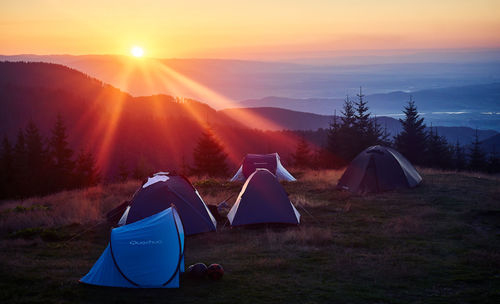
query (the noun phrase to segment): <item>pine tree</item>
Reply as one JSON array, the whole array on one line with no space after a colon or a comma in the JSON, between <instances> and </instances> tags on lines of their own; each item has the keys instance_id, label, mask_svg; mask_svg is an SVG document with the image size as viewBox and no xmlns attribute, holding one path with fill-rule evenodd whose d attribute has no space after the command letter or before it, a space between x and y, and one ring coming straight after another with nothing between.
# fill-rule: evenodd
<instances>
[{"instance_id":1,"label":"pine tree","mask_svg":"<svg viewBox=\"0 0 500 304\"><path fill-rule=\"evenodd\" d=\"M425 164L426 165L433 168L448 169L452 167L453 147L449 145L447 141L443 136L439 136L437 130L433 130L432 125L426 142L425 159L426 159Z\"/></svg>"},{"instance_id":2,"label":"pine tree","mask_svg":"<svg viewBox=\"0 0 500 304\"><path fill-rule=\"evenodd\" d=\"M227 167L226 160L227 156L222 145L216 139L212 129L210 127L206 127L202 132L202 133L193 152L194 168L192 168L192 173L200 175L206 174L210 176L223 176L227 174Z\"/></svg>"},{"instance_id":3,"label":"pine tree","mask_svg":"<svg viewBox=\"0 0 500 304\"><path fill-rule=\"evenodd\" d=\"M341 114L340 122L339 123L334 115L334 121L330 125L328 132L328 149L335 159L336 167L344 166L363 150L370 146L378 144L390 144L387 133L384 133L376 119L371 119L367 104L362 93L362 87L357 95L358 101L353 103L348 96L346 97Z\"/></svg>"},{"instance_id":4,"label":"pine tree","mask_svg":"<svg viewBox=\"0 0 500 304\"><path fill-rule=\"evenodd\" d=\"M56 190L63 189L70 187L72 184L72 178L73 170L75 165L73 160L71 159L74 152L69 148L69 144L67 140L68 136L66 132L66 128L61 115L58 115L54 126L52 130L52 134L49 143L49 155L51 159L51 162L54 168L54 181L57 185Z\"/></svg>"},{"instance_id":5,"label":"pine tree","mask_svg":"<svg viewBox=\"0 0 500 304\"><path fill-rule=\"evenodd\" d=\"M356 122L354 106L348 95L346 96L341 114L340 123L335 114L327 134L328 138L327 144L327 148L330 154L334 169L343 166L349 162L356 154L358 145L355 140L356 136L355 122Z\"/></svg>"},{"instance_id":6,"label":"pine tree","mask_svg":"<svg viewBox=\"0 0 500 304\"><path fill-rule=\"evenodd\" d=\"M367 103L364 99L365 95L362 92L362 87L360 87L359 93L355 95L358 97L358 101L354 103L356 107L355 110L355 124L361 134L366 133L369 127L370 123L369 119L370 115L369 111L368 113L369 107L368 109Z\"/></svg>"},{"instance_id":7,"label":"pine tree","mask_svg":"<svg viewBox=\"0 0 500 304\"><path fill-rule=\"evenodd\" d=\"M76 176L77 186L82 188L85 187L93 186L98 184L100 180L100 173L97 167L95 159L92 153L89 151L80 150L77 157L76 164Z\"/></svg>"},{"instance_id":8,"label":"pine tree","mask_svg":"<svg viewBox=\"0 0 500 304\"><path fill-rule=\"evenodd\" d=\"M400 152L411 162L415 164L423 164L425 160L423 157L423 152L426 146L426 136L424 118L420 118L415 103L410 95L410 100L404 109L405 119L399 119L403 128L402 132L397 135L395 139L395 147Z\"/></svg>"},{"instance_id":9,"label":"pine tree","mask_svg":"<svg viewBox=\"0 0 500 304\"><path fill-rule=\"evenodd\" d=\"M388 132L387 125L387 123L385 123L383 131L382 129L380 129L380 125L378 125L381 133L381 134L378 141L379 141L379 144L389 147L393 146L393 143L391 139L391 134L392 133ZM375 122L377 119L378 118L375 118Z\"/></svg>"},{"instance_id":10,"label":"pine tree","mask_svg":"<svg viewBox=\"0 0 500 304\"><path fill-rule=\"evenodd\" d=\"M481 148L478 133L476 128L476 130L474 140L474 141L470 150L469 157L469 169L473 171L479 171L484 169L486 162L486 158L484 153Z\"/></svg>"},{"instance_id":11,"label":"pine tree","mask_svg":"<svg viewBox=\"0 0 500 304\"><path fill-rule=\"evenodd\" d=\"M362 92L362 88L360 86L360 92L356 95L359 99L355 103L355 122L354 124L357 135L355 142L359 143L355 153L356 155L363 150L371 145L375 144L374 139L371 135L374 135L375 129L372 124L370 120L370 112L368 112L369 108L368 109L367 103L364 99L365 96ZM376 140L379 139L377 135Z\"/></svg>"},{"instance_id":12,"label":"pine tree","mask_svg":"<svg viewBox=\"0 0 500 304\"><path fill-rule=\"evenodd\" d=\"M347 95L344 102L343 109L341 112L342 116L341 117L341 126L347 128L354 128L356 123L356 115L353 102L350 99L348 95Z\"/></svg>"},{"instance_id":13,"label":"pine tree","mask_svg":"<svg viewBox=\"0 0 500 304\"><path fill-rule=\"evenodd\" d=\"M26 156L27 173L25 177L28 183L27 187L23 193L24 195L45 194L51 191L48 188L47 172L49 168L48 163L49 157L48 159L47 151L44 144L44 141L37 127L31 120L25 130Z\"/></svg>"},{"instance_id":14,"label":"pine tree","mask_svg":"<svg viewBox=\"0 0 500 304\"><path fill-rule=\"evenodd\" d=\"M311 163L311 151L308 143L305 139L304 137L301 137L297 144L296 150L292 157L294 161L294 165L300 168L304 168L309 166Z\"/></svg>"},{"instance_id":15,"label":"pine tree","mask_svg":"<svg viewBox=\"0 0 500 304\"><path fill-rule=\"evenodd\" d=\"M364 148L371 146L379 144L386 145L390 145L389 135L387 134L387 130L383 131L381 127L377 120L377 119L376 115L375 118L371 119L366 135L366 144L365 142L366 147Z\"/></svg>"}]
</instances>

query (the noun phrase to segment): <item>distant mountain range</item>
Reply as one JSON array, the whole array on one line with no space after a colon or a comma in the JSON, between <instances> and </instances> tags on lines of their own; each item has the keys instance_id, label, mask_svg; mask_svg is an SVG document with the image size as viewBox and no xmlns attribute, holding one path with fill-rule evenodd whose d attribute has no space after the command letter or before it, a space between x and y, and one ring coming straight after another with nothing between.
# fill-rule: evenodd
<instances>
[{"instance_id":1,"label":"distant mountain range","mask_svg":"<svg viewBox=\"0 0 500 304\"><path fill-rule=\"evenodd\" d=\"M241 108L221 110L219 112L239 121L245 119L239 115L243 113L247 116L250 112L253 116L260 117L266 120L273 121L281 128L271 128L271 130L287 129L292 130L316 130L320 128L327 129L333 120L333 116L322 115L310 113L294 111L280 108L265 107L261 108ZM435 126L432 129L440 135L445 137L449 142L454 144L458 141L462 144L466 144L471 143L474 139L475 133L475 129L467 127L457 127ZM392 137L401 132L402 128L401 124L398 119L383 116L375 118L382 128L384 128ZM496 130L478 130L478 136L481 141L498 134ZM256 124L254 127L259 128Z\"/></svg>"},{"instance_id":2,"label":"distant mountain range","mask_svg":"<svg viewBox=\"0 0 500 304\"><path fill-rule=\"evenodd\" d=\"M500 131L500 83L485 84L416 91L411 93L403 92L395 92L369 95L365 97L371 112L378 115L398 117L402 115L402 111L412 96L421 115L426 119L427 124L446 126L464 126L474 128L492 129ZM267 97L260 99L251 99L240 102L241 107L271 107L284 108L297 111L310 112L318 114L340 112L343 106L344 100L339 98L331 99L319 99L315 98L297 99L278 97ZM350 95L351 100L357 100L356 96Z\"/></svg>"},{"instance_id":3,"label":"distant mountain range","mask_svg":"<svg viewBox=\"0 0 500 304\"><path fill-rule=\"evenodd\" d=\"M444 126L459 126L500 131L500 63L498 55L492 50L483 50L479 57L465 51L455 52L449 50L429 57L433 62L422 61L425 56L415 61L409 60L419 52L404 55L409 61L405 63L398 59L393 62L380 64L369 64L378 60L365 61L355 56L347 60L296 61L302 63L214 59L137 59L126 56L108 55L30 55L0 56L0 60L13 61L37 61L59 63L83 72L134 96L147 96L159 94L202 100L215 109L246 107L275 107L324 115L333 115L334 111L340 111L346 94L354 97L362 85L373 115L398 117L411 94L415 99L419 110L425 117L428 124Z\"/></svg>"},{"instance_id":4,"label":"distant mountain range","mask_svg":"<svg viewBox=\"0 0 500 304\"><path fill-rule=\"evenodd\" d=\"M484 151L492 152L496 154L497 156L500 155L500 134L496 134L496 135L489 137L481 142L481 146Z\"/></svg>"},{"instance_id":5,"label":"distant mountain range","mask_svg":"<svg viewBox=\"0 0 500 304\"><path fill-rule=\"evenodd\" d=\"M62 115L67 125L70 144L75 149L91 149L95 154L105 175L112 175L121 161L126 161L131 167L140 162L145 162L154 168L174 169L183 164L191 163L192 152L203 127L208 123L213 127L229 155L231 165L234 169L246 153L261 153L278 152L286 164L298 141L298 132L277 131L282 129L309 130L327 127L333 117L274 108L230 109L217 111L206 104L190 99L176 98L166 95L135 97L101 81L73 69L57 64L0 62L0 128L13 142L19 130L33 120L44 136L48 136L58 114ZM438 132L454 143L457 139L462 143L470 142L474 130L467 128L455 128L437 127ZM394 135L402 128L397 120L389 117L377 117L379 123ZM324 144L324 133L311 134L312 142L320 145ZM481 140L497 135L494 130L479 131Z\"/></svg>"},{"instance_id":6,"label":"distant mountain range","mask_svg":"<svg viewBox=\"0 0 500 304\"><path fill-rule=\"evenodd\" d=\"M419 111L427 114L434 113L471 112L500 112L500 82L498 83L441 88L416 91L410 93L401 91L381 94L374 94L365 96L371 111L378 114L393 114L400 113L412 96L416 103ZM333 113L334 110L341 111L345 99L339 98L328 99L320 98L297 99L278 97L266 97L261 99L252 99L241 101L240 104L243 107L274 107L285 108L297 111L304 111L318 114ZM356 94L352 94L349 99L357 100Z\"/></svg>"},{"instance_id":7,"label":"distant mountain range","mask_svg":"<svg viewBox=\"0 0 500 304\"><path fill-rule=\"evenodd\" d=\"M289 98L343 98L347 93L354 95L361 85L369 95L380 93L400 92L412 92L430 89L467 86L471 85L500 82L500 63L498 56L488 57L490 62L446 61L443 53L431 62L424 62L369 64L362 60L328 61L315 64L300 64L285 62L265 62L241 60L209 59L136 59L125 56L105 55L86 55L82 56L62 55L43 56L33 55L0 56L0 61L39 61L63 64L97 78L135 96L159 94L187 97L206 101L213 107L217 106L206 99L206 92L193 89L192 84L179 80L179 75L234 101L263 98L267 96L281 96ZM332 113L332 107L321 108L311 107L306 111L326 115ZM400 104L406 101L408 96L395 96L396 107L390 109L391 113L400 109ZM444 111L453 111L435 104ZM468 104L473 106L475 99L471 99ZM307 109L290 108L302 111ZM268 103L266 106L277 106Z\"/></svg>"}]
</instances>

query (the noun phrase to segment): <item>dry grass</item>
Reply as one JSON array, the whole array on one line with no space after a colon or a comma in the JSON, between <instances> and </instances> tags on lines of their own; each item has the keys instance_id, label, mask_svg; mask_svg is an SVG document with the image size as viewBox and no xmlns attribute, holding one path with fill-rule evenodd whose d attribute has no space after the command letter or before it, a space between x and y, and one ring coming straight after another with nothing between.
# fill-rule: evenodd
<instances>
[{"instance_id":1,"label":"dry grass","mask_svg":"<svg viewBox=\"0 0 500 304\"><path fill-rule=\"evenodd\" d=\"M481 172L463 171L453 171L438 169L417 167L417 171L422 175L432 176L433 175L451 175L469 177L474 178L491 180L500 181L500 174L489 174Z\"/></svg>"},{"instance_id":2,"label":"dry grass","mask_svg":"<svg viewBox=\"0 0 500 304\"><path fill-rule=\"evenodd\" d=\"M272 248L283 248L284 245L314 246L331 245L333 241L334 237L332 229L326 228L307 226L300 226L295 228L291 228L284 231L267 230L265 234L265 239L266 245ZM257 237L262 240L261 236Z\"/></svg>"},{"instance_id":3,"label":"dry grass","mask_svg":"<svg viewBox=\"0 0 500 304\"><path fill-rule=\"evenodd\" d=\"M316 170L310 169L308 170L295 170L294 173L298 176L298 180L303 183L309 183L313 184L317 187L322 188L328 188L335 187L338 181L342 175L345 169L335 170L327 169L329 170Z\"/></svg>"},{"instance_id":4,"label":"dry grass","mask_svg":"<svg viewBox=\"0 0 500 304\"><path fill-rule=\"evenodd\" d=\"M103 186L98 186L80 190L66 191L43 197L38 197L22 200L13 200L3 202L0 206L0 231L9 232L21 229L37 227L57 227L72 224L84 224L95 223L102 220L105 213L112 209L125 200L129 200L140 184L138 181L128 181L130 182Z\"/></svg>"},{"instance_id":5,"label":"dry grass","mask_svg":"<svg viewBox=\"0 0 500 304\"><path fill-rule=\"evenodd\" d=\"M131 290L89 287L77 283L78 279L89 270L107 244L109 231L106 227L100 227L67 244L60 241L45 241L42 236L27 241L20 236L0 239L0 302L82 302L86 303L107 302L133 303L157 302L188 303L234 303L236 298L241 303L392 303L498 303L500 280L498 276L499 256L500 189L497 177L424 169L420 171L425 181L418 188L375 195L353 195L335 190L335 185L343 170L310 170L297 172L298 182L283 184L302 216L300 225L296 227L230 228L220 226L217 232L186 237L186 265L198 262L222 264L225 270L224 280L217 282L190 279L185 275L181 277L181 288L174 290ZM2 229L15 227L17 221L30 222L29 214L39 213L45 216L69 217L53 224L99 220L105 212L131 196L139 184L132 182L121 185L110 185L22 201L5 202L0 208ZM233 194L232 204L241 187L241 183L229 183L224 179L190 178L207 204L216 204ZM46 218L41 224L51 227L51 222ZM51 205L50 211L39 206ZM82 204L82 211L72 210ZM64 205L55 211L55 205Z\"/></svg>"},{"instance_id":6,"label":"dry grass","mask_svg":"<svg viewBox=\"0 0 500 304\"><path fill-rule=\"evenodd\" d=\"M417 208L412 208L405 210L405 214L397 216L392 217L387 221L384 224L381 228L382 233L387 236L423 236L430 230L433 228L424 224L428 219L439 216L439 212L434 207L426 206L420 206Z\"/></svg>"},{"instance_id":7,"label":"dry grass","mask_svg":"<svg viewBox=\"0 0 500 304\"><path fill-rule=\"evenodd\" d=\"M311 197L309 197L303 194L291 194L289 197L291 202L297 207L302 207L306 208L313 207L320 207L330 205L332 204L328 200L322 199L315 199Z\"/></svg>"},{"instance_id":8,"label":"dry grass","mask_svg":"<svg viewBox=\"0 0 500 304\"><path fill-rule=\"evenodd\" d=\"M232 206L236 199L238 194L233 191L225 190L227 191L221 191L213 193L210 193L203 196L203 200L204 200L206 204L213 205L217 205L227 199L227 201L228 205Z\"/></svg>"}]
</instances>

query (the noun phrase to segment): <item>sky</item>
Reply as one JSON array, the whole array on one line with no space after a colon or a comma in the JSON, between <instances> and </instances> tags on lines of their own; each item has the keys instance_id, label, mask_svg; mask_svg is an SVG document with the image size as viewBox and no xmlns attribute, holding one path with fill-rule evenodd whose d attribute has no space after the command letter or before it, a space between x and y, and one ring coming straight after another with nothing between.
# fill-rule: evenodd
<instances>
[{"instance_id":1,"label":"sky","mask_svg":"<svg viewBox=\"0 0 500 304\"><path fill-rule=\"evenodd\" d=\"M360 50L381 50L473 48L500 48L500 0L421 0L417 1L361 0L338 1L326 0L270 0L236 1L232 0L190 1L154 1L150 0L134 1L75 0L69 1L43 0L1 0L0 5L0 54L8 55L19 54L128 54L135 44L143 48L146 56L160 58L239 58L243 59L278 58Z\"/></svg>"}]
</instances>

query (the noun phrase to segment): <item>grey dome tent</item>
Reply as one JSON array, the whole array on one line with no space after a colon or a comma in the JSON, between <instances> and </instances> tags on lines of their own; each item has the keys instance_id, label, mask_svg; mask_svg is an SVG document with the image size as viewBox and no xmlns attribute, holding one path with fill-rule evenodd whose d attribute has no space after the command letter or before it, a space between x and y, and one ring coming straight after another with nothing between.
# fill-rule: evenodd
<instances>
[{"instance_id":1,"label":"grey dome tent","mask_svg":"<svg viewBox=\"0 0 500 304\"><path fill-rule=\"evenodd\" d=\"M184 228L185 234L189 235L216 230L216 221L196 189L192 185L183 175L170 174L167 172L158 172L148 179L134 195L131 201L123 213L118 223L119 226L130 224L159 212L174 204L182 220Z\"/></svg>"},{"instance_id":2,"label":"grey dome tent","mask_svg":"<svg viewBox=\"0 0 500 304\"><path fill-rule=\"evenodd\" d=\"M278 153L272 153L270 154L247 154L244 159L241 165L236 173L230 181L244 181L258 168L264 168L268 170L278 178L278 180L289 181L297 181L284 167L281 163Z\"/></svg>"},{"instance_id":3,"label":"grey dome tent","mask_svg":"<svg viewBox=\"0 0 500 304\"><path fill-rule=\"evenodd\" d=\"M356 193L367 193L380 192L404 188L411 188L416 186L423 180L412 164L401 154L395 150L387 147L376 145L366 149L356 156L349 165L340 179L337 186L338 189L346 190Z\"/></svg>"},{"instance_id":4,"label":"grey dome tent","mask_svg":"<svg viewBox=\"0 0 500 304\"><path fill-rule=\"evenodd\" d=\"M274 175L269 170L259 168L250 175L243 186L234 205L230 210L227 216L232 226L269 223L292 224L300 224L300 214L290 201L286 192Z\"/></svg>"}]
</instances>

